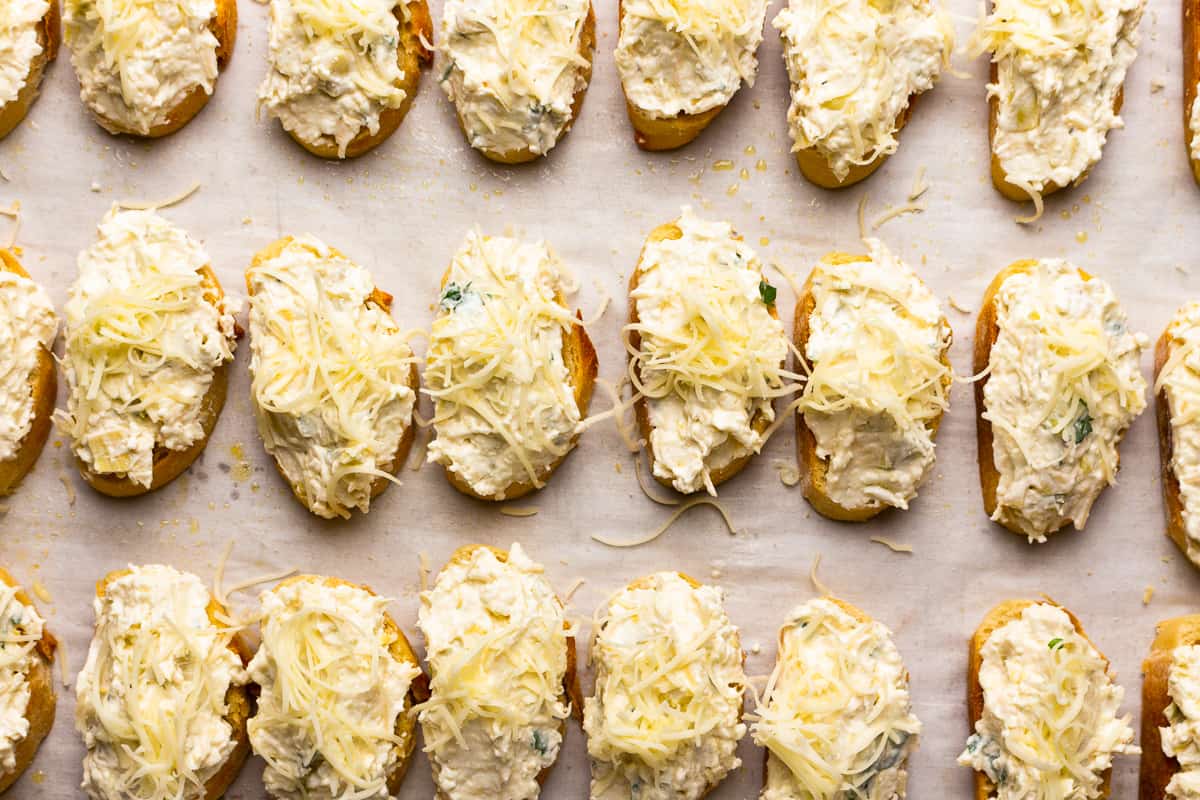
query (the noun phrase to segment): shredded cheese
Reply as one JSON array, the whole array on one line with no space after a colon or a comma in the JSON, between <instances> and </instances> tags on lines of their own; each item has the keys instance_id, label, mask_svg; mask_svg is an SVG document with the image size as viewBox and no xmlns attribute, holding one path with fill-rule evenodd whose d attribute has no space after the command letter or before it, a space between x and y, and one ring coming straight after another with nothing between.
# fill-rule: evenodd
<instances>
[{"instance_id":1,"label":"shredded cheese","mask_svg":"<svg viewBox=\"0 0 1200 800\"><path fill-rule=\"evenodd\" d=\"M603 534L593 533L590 538L607 546L624 548L639 546L653 541L663 534L688 511L698 506L703 505L711 506L719 513L730 535L738 536L738 531L733 524L729 514L722 504L717 500L706 497L691 498L678 507L663 524L653 531L641 537L630 540L622 540L609 537Z\"/></svg>"},{"instance_id":2,"label":"shredded cheese","mask_svg":"<svg viewBox=\"0 0 1200 800\"><path fill-rule=\"evenodd\" d=\"M869 541L883 545L893 552L911 554L914 552L912 545L896 543L882 536L872 536Z\"/></svg>"},{"instance_id":3,"label":"shredded cheese","mask_svg":"<svg viewBox=\"0 0 1200 800\"><path fill-rule=\"evenodd\" d=\"M158 210L180 204L197 192L201 187L200 182L195 182L188 188L179 193L164 200L154 202L120 201L115 205L124 210Z\"/></svg>"},{"instance_id":4,"label":"shredded cheese","mask_svg":"<svg viewBox=\"0 0 1200 800\"><path fill-rule=\"evenodd\" d=\"M537 507L518 507L510 505L506 505L499 508L500 513L507 516L516 517L529 517L538 514L540 509Z\"/></svg>"}]
</instances>

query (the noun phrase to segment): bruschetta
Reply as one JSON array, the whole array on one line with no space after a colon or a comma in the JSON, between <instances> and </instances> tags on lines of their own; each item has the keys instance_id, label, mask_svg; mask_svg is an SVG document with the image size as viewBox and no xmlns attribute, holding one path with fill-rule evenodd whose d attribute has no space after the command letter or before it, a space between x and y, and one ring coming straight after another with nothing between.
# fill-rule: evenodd
<instances>
[{"instance_id":1,"label":"bruschetta","mask_svg":"<svg viewBox=\"0 0 1200 800\"><path fill-rule=\"evenodd\" d=\"M181 130L204 107L216 88L218 77L232 56L237 30L237 0L63 0L64 38L80 85L82 99L101 127L110 132L155 139Z\"/></svg>"},{"instance_id":2,"label":"bruschetta","mask_svg":"<svg viewBox=\"0 0 1200 800\"><path fill-rule=\"evenodd\" d=\"M1185 145L1193 177L1200 185L1200 99L1200 32L1200 4L1193 0L1183 0L1181 4L1183 33L1183 84Z\"/></svg>"},{"instance_id":3,"label":"bruschetta","mask_svg":"<svg viewBox=\"0 0 1200 800\"><path fill-rule=\"evenodd\" d=\"M1137 28L1145 0L1104 0L1094 3L1059 6L1027 0L992 0L991 12L983 21L978 39L981 50L991 53L991 80L987 87L992 181L1002 195L1014 201L1033 199L1040 216L1041 198L1067 186L1080 183L1099 160L1109 131L1123 126L1120 116L1125 75L1135 58L1139 39Z\"/></svg>"},{"instance_id":4,"label":"bruschetta","mask_svg":"<svg viewBox=\"0 0 1200 800\"><path fill-rule=\"evenodd\" d=\"M391 475L402 467L414 437L413 415L418 381L416 361L402 331L389 315L392 297L378 289L368 271L313 236L280 239L257 254L246 274L250 304L249 321L253 404L261 439L297 499L318 517L349 517L354 509L367 513L371 500L395 480Z\"/></svg>"},{"instance_id":5,"label":"bruschetta","mask_svg":"<svg viewBox=\"0 0 1200 800\"><path fill-rule=\"evenodd\" d=\"M864 0L837 0L834 4L812 0L793 0L773 19L783 41L785 62L790 80L789 127L798 168L808 180L827 189L853 185L871 175L898 148L898 136L909 119L916 96L933 88L953 49L953 28L946 13L935 0L904 0L884 6Z\"/></svg>"},{"instance_id":6,"label":"bruschetta","mask_svg":"<svg viewBox=\"0 0 1200 800\"><path fill-rule=\"evenodd\" d=\"M958 763L975 769L975 800L1014 800L1032 797L1069 797L1099 800L1109 797L1112 766L1116 755L1138 753L1128 716L1118 716L1125 692L1114 680L1107 660L1086 635L1077 617L1050 601L1009 600L990 610L970 641L967 696L971 733Z\"/></svg>"},{"instance_id":7,"label":"bruschetta","mask_svg":"<svg viewBox=\"0 0 1200 800\"><path fill-rule=\"evenodd\" d=\"M716 486L739 472L764 443L764 434L775 417L773 399L788 392L789 373L784 368L788 352L787 336L775 307L775 289L766 282L758 256L726 222L701 220L685 207L678 219L655 228L648 237L629 283L629 321L625 329L629 375L635 391L635 412L654 476L660 483L684 494L705 490L714 495Z\"/></svg>"},{"instance_id":8,"label":"bruschetta","mask_svg":"<svg viewBox=\"0 0 1200 800\"><path fill-rule=\"evenodd\" d=\"M1156 625L1156 636L1143 666L1139 800L1185 800L1200 792L1200 614L1166 620Z\"/></svg>"},{"instance_id":9,"label":"bruschetta","mask_svg":"<svg viewBox=\"0 0 1200 800\"><path fill-rule=\"evenodd\" d=\"M1194 565L1200 567L1200 349L1200 301L1191 301L1180 308L1157 342L1155 350L1155 402L1167 534Z\"/></svg>"},{"instance_id":10,"label":"bruschetta","mask_svg":"<svg viewBox=\"0 0 1200 800\"><path fill-rule=\"evenodd\" d=\"M762 39L767 4L765 0L731 0L714 3L697 3L686 0L623 0L618 4L619 35L615 59L637 145L646 150L657 151L675 149L693 141L731 101L743 82L752 86L758 71L757 50Z\"/></svg>"},{"instance_id":11,"label":"bruschetta","mask_svg":"<svg viewBox=\"0 0 1200 800\"><path fill-rule=\"evenodd\" d=\"M1108 284L1059 259L1020 260L1001 271L987 288L977 323L974 351L974 370L986 376L975 384L978 459L985 510L994 521L1034 542L1044 542L1047 536L1069 524L1082 530L1097 498L1114 481L1119 465L1119 443L1131 423L1144 410L1146 383L1140 372L1139 357L1148 340L1129 330L1125 312Z\"/></svg>"},{"instance_id":12,"label":"bruschetta","mask_svg":"<svg viewBox=\"0 0 1200 800\"><path fill-rule=\"evenodd\" d=\"M307 797L315 793L327 797L389 797L398 793L415 747L415 717L408 712L416 702L426 697L426 681L407 639L386 610L389 601L365 587L330 577L303 575L286 580L261 596L261 644L248 668L251 680L262 688L256 712L247 726L253 751L268 763L262 777L268 795L278 798Z\"/></svg>"},{"instance_id":13,"label":"bruschetta","mask_svg":"<svg viewBox=\"0 0 1200 800\"><path fill-rule=\"evenodd\" d=\"M7 0L0 14L0 140L8 135L26 116L38 94L46 68L56 57L61 35L58 0Z\"/></svg>"},{"instance_id":14,"label":"bruschetta","mask_svg":"<svg viewBox=\"0 0 1200 800\"><path fill-rule=\"evenodd\" d=\"M439 78L443 89L454 105L460 126L470 145L492 161L508 164L528 162L545 155L565 136L578 116L591 77L595 40L595 17L591 0L449 0L443 8L441 48L446 63Z\"/></svg>"},{"instance_id":15,"label":"bruschetta","mask_svg":"<svg viewBox=\"0 0 1200 800\"><path fill-rule=\"evenodd\" d=\"M877 239L867 239L868 255L828 254L811 273L798 298L795 319L795 345L803 363L794 371L807 376L802 401L797 411L797 435L801 482L804 495L819 513L833 519L864 522L889 507L906 509L934 465L935 437L948 401L952 375L948 355L953 334L938 300L918 276Z\"/></svg>"},{"instance_id":16,"label":"bruschetta","mask_svg":"<svg viewBox=\"0 0 1200 800\"><path fill-rule=\"evenodd\" d=\"M248 754L247 723L251 707L244 666L249 654L229 623L227 611L196 575L162 565L144 565L113 572L96 584L95 631L84 666L76 678L76 727L85 745L82 790L94 800L104 800L172 797L190 800L217 800L236 778Z\"/></svg>"},{"instance_id":17,"label":"bruschetta","mask_svg":"<svg viewBox=\"0 0 1200 800\"><path fill-rule=\"evenodd\" d=\"M422 593L418 624L424 636L430 675L430 699L417 710L439 800L477 800L482 797L510 800L534 800L561 752L568 715L581 712L582 703L576 671L574 626L565 620L563 607L544 576L542 566L530 560L517 543L507 552L476 544L456 550L430 590Z\"/></svg>"},{"instance_id":18,"label":"bruschetta","mask_svg":"<svg viewBox=\"0 0 1200 800\"><path fill-rule=\"evenodd\" d=\"M57 388L57 379L52 350L59 323L46 291L31 278L11 252L0 248L0 377L0 406L5 410L0 419L0 495L10 495L38 460L49 433Z\"/></svg>"},{"instance_id":19,"label":"bruschetta","mask_svg":"<svg viewBox=\"0 0 1200 800\"><path fill-rule=\"evenodd\" d=\"M258 91L260 108L279 121L285 131L308 152L325 159L343 159L363 155L387 139L401 124L417 93L421 71L432 59L432 20L425 0L270 0L269 71Z\"/></svg>"},{"instance_id":20,"label":"bruschetta","mask_svg":"<svg viewBox=\"0 0 1200 800\"><path fill-rule=\"evenodd\" d=\"M916 750L921 724L913 712L909 692L909 676L888 628L848 603L829 597L810 600L793 610L780 631L776 663L757 708L750 733L757 744L767 749L762 798L766 800L829 800L852 797L903 800L906 795L908 757Z\"/></svg>"},{"instance_id":21,"label":"bruschetta","mask_svg":"<svg viewBox=\"0 0 1200 800\"><path fill-rule=\"evenodd\" d=\"M516 499L544 486L552 473L577 443L580 421L586 416L597 371L597 357L577 311L573 316L564 298L574 287L565 266L544 242L529 242L471 232L442 278L437 314L430 331L423 391L435 400L434 439L427 447L428 460L444 465L447 479L461 492L480 499L497 501Z\"/></svg>"},{"instance_id":22,"label":"bruschetta","mask_svg":"<svg viewBox=\"0 0 1200 800\"><path fill-rule=\"evenodd\" d=\"M45 626L32 601L5 569L0 568L0 794L9 788L31 764L40 745L53 726L57 702L52 671L57 641Z\"/></svg>"},{"instance_id":23,"label":"bruschetta","mask_svg":"<svg viewBox=\"0 0 1200 800\"><path fill-rule=\"evenodd\" d=\"M161 487L183 472L202 453L225 402L228 369L239 333L233 316L234 306L226 300L202 246L181 229L152 211L123 211L115 206L100 222L97 241L78 256L79 277L70 288L65 311L66 343L62 366L67 385L67 410L54 412L56 425L69 437L82 476L97 492L116 497L139 495Z\"/></svg>"},{"instance_id":24,"label":"bruschetta","mask_svg":"<svg viewBox=\"0 0 1200 800\"><path fill-rule=\"evenodd\" d=\"M742 764L735 751L746 730L742 720L742 697L746 684L739 634L723 609L724 593L718 587L704 586L682 573L660 572L638 580L616 593L596 615L590 658L595 670L595 692L584 701L584 725L591 764L590 799L601 800L636 797L642 800L699 800Z\"/></svg>"}]
</instances>

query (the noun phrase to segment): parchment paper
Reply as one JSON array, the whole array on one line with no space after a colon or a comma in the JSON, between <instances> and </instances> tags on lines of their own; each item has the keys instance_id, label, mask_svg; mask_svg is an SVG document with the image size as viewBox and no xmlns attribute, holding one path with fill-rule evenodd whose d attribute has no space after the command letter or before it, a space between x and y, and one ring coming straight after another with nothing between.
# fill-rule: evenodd
<instances>
[{"instance_id":1,"label":"parchment paper","mask_svg":"<svg viewBox=\"0 0 1200 800\"><path fill-rule=\"evenodd\" d=\"M625 313L624 285L647 232L691 203L700 215L730 219L761 256L802 278L829 249L860 250L857 205L868 195L867 222L906 198L920 167L930 182L926 213L893 220L876 232L947 301L974 312L992 274L1019 257L1063 256L1112 283L1136 329L1156 338L1179 303L1200 294L1195 225L1200 199L1182 149L1179 5L1152 0L1143 21L1141 53L1126 82L1125 129L1111 134L1103 159L1085 185L1050 199L1043 221L1025 228L1012 221L1023 210L995 194L987 176L985 62L955 58L963 77L948 75L921 102L895 156L866 184L837 193L814 188L800 177L788 152L786 75L777 34L768 24L757 85L742 91L697 142L676 153L642 154L632 142L612 58L617 26L615 1L597 2L598 44L593 82L575 128L549 158L521 168L495 167L468 149L431 69L401 130L374 153L351 163L324 163L304 153L272 121L255 119L255 90L265 71L267 8L243 0L237 51L208 108L182 132L152 145L111 137L95 125L78 99L77 83L64 48L29 119L0 146L0 206L20 200L23 261L60 307L97 222L113 201L166 199L198 181L200 192L163 213L202 240L227 291L244 293L242 272L254 252L281 235L313 232L371 269L403 326L428 326L440 275L468 229L546 238L580 277L579 305L589 317L607 295L613 302L591 331L606 379L620 378L625 358L618 336ZM562 593L583 577L569 610L584 620L618 586L654 570L680 570L727 588L729 615L741 627L751 676L770 672L776 632L788 609L813 595L809 566L821 554L820 577L833 591L892 627L911 673L915 708L925 727L910 769L912 798L967 797L972 774L953 762L968 735L965 704L966 639L988 609L1002 599L1050 594L1075 611L1113 663L1137 726L1141 664L1158 620L1196 610L1200 578L1164 535L1152 412L1139 417L1124 442L1119 484L1104 493L1084 533L1065 532L1036 547L988 522L978 492L971 387L957 385L938 440L938 466L911 509L860 526L826 522L779 480L774 463L795 461L791 421L720 495L741 533L730 537L712 509L697 508L655 543L626 551L599 545L589 535L637 536L661 524L672 510L646 500L612 425L592 428L544 491L516 505L539 509L535 517L513 518L453 491L436 464L413 471L424 450L415 447L402 481L373 502L369 517L323 523L294 502L253 430L245 341L232 368L228 404L203 457L174 483L145 498L120 501L101 497L81 482L58 432L0 520L0 561L28 586L40 581L53 598L40 604L73 675L82 665L92 628L92 585L110 569L159 560L210 579L224 547L233 540L227 583L293 566L369 584L395 600L391 611L415 644L420 552L436 570L457 546L478 542L504 547L520 540ZM34 763L10 797L79 797L82 745L73 727L74 691L60 688L57 722ZM588 781L584 736L572 722L564 752L543 794L547 798L585 798ZM714 797L749 798L760 786L762 754L747 738L740 751L744 763ZM952 359L959 374L969 375L974 314L947 310L956 335ZM229 797L261 798L261 760L250 759ZM431 797L428 764L418 754L401 797ZM1122 757L1115 771L1113 797L1132 797L1138 759ZM953 0L963 40L978 9L970 0ZM878 534L914 546L914 555L897 554L868 539ZM776 274L782 315L790 329L792 294ZM235 597L248 608L256 590ZM594 412L609 405L597 391Z\"/></svg>"}]
</instances>

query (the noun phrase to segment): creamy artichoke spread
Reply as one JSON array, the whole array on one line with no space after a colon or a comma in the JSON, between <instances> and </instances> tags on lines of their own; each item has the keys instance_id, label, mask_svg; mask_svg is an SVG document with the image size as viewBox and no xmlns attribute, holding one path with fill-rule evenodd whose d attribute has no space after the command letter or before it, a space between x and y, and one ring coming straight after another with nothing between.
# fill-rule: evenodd
<instances>
[{"instance_id":1,"label":"creamy artichoke spread","mask_svg":"<svg viewBox=\"0 0 1200 800\"><path fill-rule=\"evenodd\" d=\"M43 47L39 40L38 27L51 6L47 0L6 0L0 7L0 108L16 100L26 85L34 59L43 53Z\"/></svg>"},{"instance_id":2,"label":"creamy artichoke spread","mask_svg":"<svg viewBox=\"0 0 1200 800\"><path fill-rule=\"evenodd\" d=\"M747 728L739 721L746 679L737 631L723 609L724 591L712 586L694 587L678 574L665 572L652 575L616 593L598 613L590 657L596 671L595 694L584 701L584 725L592 768L590 797L594 800L697 800L742 763L735 751Z\"/></svg>"},{"instance_id":3,"label":"creamy artichoke spread","mask_svg":"<svg viewBox=\"0 0 1200 800\"><path fill-rule=\"evenodd\" d=\"M852 166L868 164L896 151L898 119L909 106L910 97L932 89L953 47L953 29L947 15L934 0L899 0L889 3L873 0L792 0L773 20L785 44L785 60L792 88L788 120L795 151L813 149L825 159L838 179L844 179Z\"/></svg>"},{"instance_id":4,"label":"creamy artichoke spread","mask_svg":"<svg viewBox=\"0 0 1200 800\"><path fill-rule=\"evenodd\" d=\"M504 561L488 548L476 548L465 561L453 561L441 571L433 588L422 594L418 624L426 639L431 678L431 699L419 708L419 717L439 796L447 800L531 800L539 796L538 775L555 762L561 749L563 724L570 710L563 686L567 665L567 636L562 609L539 564L532 562L517 543L513 545Z\"/></svg>"},{"instance_id":5,"label":"creamy artichoke spread","mask_svg":"<svg viewBox=\"0 0 1200 800\"><path fill-rule=\"evenodd\" d=\"M735 234L729 223L700 220L686 206L676 222L680 236L646 243L641 256L637 281L630 295L638 319L625 330L640 337L640 345L631 353L630 374L635 390L646 398L652 431L649 444L654 457L654 474L685 494L705 489L715 495L711 475L737 459L758 451L763 443L762 426L774 419L773 398L788 393L783 366L789 347L782 323L772 315L774 291L765 281L758 256Z\"/></svg>"},{"instance_id":6,"label":"creamy artichoke spread","mask_svg":"<svg viewBox=\"0 0 1200 800\"><path fill-rule=\"evenodd\" d=\"M1170 416L1171 448L1171 469L1179 485L1179 495L1183 505L1182 518L1187 538L1186 552L1189 559L1200 565L1200 302L1192 301L1180 308L1167 329L1170 343L1167 359L1159 373L1155 388L1156 392L1165 392Z\"/></svg>"},{"instance_id":7,"label":"creamy artichoke spread","mask_svg":"<svg viewBox=\"0 0 1200 800\"><path fill-rule=\"evenodd\" d=\"M293 135L312 146L335 144L339 157L344 157L351 141L363 131L373 136L379 129L383 112L400 107L408 95L400 86L406 77L398 62L401 32L395 11L399 9L405 25L411 19L407 3L394 0L271 0L269 35L269 71L258 92L259 103Z\"/></svg>"},{"instance_id":8,"label":"creamy artichoke spread","mask_svg":"<svg viewBox=\"0 0 1200 800\"><path fill-rule=\"evenodd\" d=\"M189 95L198 90L211 96L218 74L218 41L211 28L217 13L215 0L63 0L64 38L72 53L72 61L79 80L82 100L97 114L101 125L111 132L131 131L143 135L167 123L173 110Z\"/></svg>"},{"instance_id":9,"label":"creamy artichoke spread","mask_svg":"<svg viewBox=\"0 0 1200 800\"><path fill-rule=\"evenodd\" d=\"M581 416L570 371L563 358L564 340L578 322L561 302L562 295L573 291L565 267L544 242L530 243L503 237L486 237L472 231L453 258L430 333L423 390L435 400L435 439L428 446L428 460L445 466L479 495L501 499L509 485L528 483L540 488L550 468L573 448Z\"/></svg>"},{"instance_id":10,"label":"creamy artichoke spread","mask_svg":"<svg viewBox=\"0 0 1200 800\"><path fill-rule=\"evenodd\" d=\"M29 278L7 271L0 271L0 464L17 456L22 442L32 427L34 416L34 400L30 381L43 352L49 352L57 333L58 321L52 304L44 289Z\"/></svg>"},{"instance_id":11,"label":"creamy artichoke spread","mask_svg":"<svg viewBox=\"0 0 1200 800\"><path fill-rule=\"evenodd\" d=\"M248 727L252 750L267 762L262 779L270 796L290 800L327 800L350 797L365 800L390 797L386 777L397 767L406 743L397 737L397 719L405 713L410 686L420 669L413 663L397 661L390 652L400 633L384 623L388 600L357 586L304 576L262 594L262 642L248 668L250 678L262 688L257 710Z\"/></svg>"},{"instance_id":12,"label":"creamy artichoke spread","mask_svg":"<svg viewBox=\"0 0 1200 800\"><path fill-rule=\"evenodd\" d=\"M1172 800L1200 800L1200 645L1187 645L1174 648L1168 674L1168 695L1170 702L1164 711L1168 726L1159 728L1162 751L1167 757L1177 760L1178 768L1166 787L1166 797Z\"/></svg>"},{"instance_id":13,"label":"creamy artichoke spread","mask_svg":"<svg viewBox=\"0 0 1200 800\"><path fill-rule=\"evenodd\" d=\"M471 146L488 152L511 153L527 150L540 156L551 150L572 122L574 95L586 88L590 52L581 53L581 42L591 3L587 0L448 0L443 9L441 50L447 60L440 83L455 107Z\"/></svg>"},{"instance_id":14,"label":"creamy artichoke spread","mask_svg":"<svg viewBox=\"0 0 1200 800\"><path fill-rule=\"evenodd\" d=\"M85 665L76 678L76 726L86 745L82 789L95 800L138 798L142 800L199 800L206 796L205 782L218 772L235 748L234 731L227 719L227 690L247 682L240 658L230 647L234 630L214 623L208 611L213 598L197 576L162 565L130 566L128 572L106 580L94 601L96 625Z\"/></svg>"},{"instance_id":15,"label":"creamy artichoke spread","mask_svg":"<svg viewBox=\"0 0 1200 800\"><path fill-rule=\"evenodd\" d=\"M1114 107L1139 43L1138 26L1145 0L1100 0L1093 2L1042 3L1029 0L995 0L978 34L978 48L989 51L997 72L995 81L987 85L988 96L999 104L991 147L1008 181L1035 196L1049 185L1066 186L1078 180L1099 160L1108 131L1124 126Z\"/></svg>"},{"instance_id":16,"label":"creamy artichoke spread","mask_svg":"<svg viewBox=\"0 0 1200 800\"><path fill-rule=\"evenodd\" d=\"M1135 417L1144 410L1146 383L1139 369L1139 355L1147 343L1146 336L1129 331L1125 314L1108 284L1098 279L1085 280L1075 267L1060 259L1042 259L1006 278L994 297L998 335L990 353L990 373L984 387L984 418L992 424L994 464L999 475L993 519L1028 535L1030 542L1043 542L1048 534L1069 523L1081 530L1099 493L1115 480L1118 464L1118 442Z\"/></svg>"},{"instance_id":17,"label":"creamy artichoke spread","mask_svg":"<svg viewBox=\"0 0 1200 800\"><path fill-rule=\"evenodd\" d=\"M793 609L780 632L776 666L766 685L751 730L755 743L767 749L766 779L760 800L898 800L906 796L907 758L916 748L921 725L911 708L906 670L888 629L878 622L860 621L828 598L819 598Z\"/></svg>"},{"instance_id":18,"label":"creamy artichoke spread","mask_svg":"<svg viewBox=\"0 0 1200 800\"><path fill-rule=\"evenodd\" d=\"M805 354L810 370L801 405L806 425L816 438L816 455L827 463L826 492L833 501L846 508L877 508L884 505L906 508L934 464L933 426L947 407L951 372L943 360L951 342L951 331L937 298L909 268L876 239L867 239L868 257L827 259L814 269L810 291L814 302Z\"/></svg>"},{"instance_id":19,"label":"creamy artichoke spread","mask_svg":"<svg viewBox=\"0 0 1200 800\"><path fill-rule=\"evenodd\" d=\"M698 114L727 105L743 81L753 86L758 66L756 51L762 39L767 0L621 0L619 31L615 60L626 99L643 114L653 118L669 118L684 114Z\"/></svg>"},{"instance_id":20,"label":"creamy artichoke spread","mask_svg":"<svg viewBox=\"0 0 1200 800\"><path fill-rule=\"evenodd\" d=\"M0 580L0 776L9 773L17 767L17 749L29 733L28 709L32 694L29 676L38 659L42 658L36 649L43 635L44 622L33 607L17 598L18 588Z\"/></svg>"},{"instance_id":21,"label":"creamy artichoke spread","mask_svg":"<svg viewBox=\"0 0 1200 800\"><path fill-rule=\"evenodd\" d=\"M185 450L205 436L204 398L212 384L215 370L233 358L236 305L224 299L199 270L210 262L202 247L184 231L151 211L123 211L115 206L100 222L97 242L78 256L79 278L71 285L65 310L66 346L62 363L68 389L68 409L55 411L55 422L71 439L75 454L91 472L125 477L143 487L151 486L155 449Z\"/></svg>"},{"instance_id":22,"label":"creamy artichoke spread","mask_svg":"<svg viewBox=\"0 0 1200 800\"><path fill-rule=\"evenodd\" d=\"M411 426L415 392L411 385L415 360L403 333L376 298L371 274L313 236L290 239L278 253L246 270L250 291L251 375L256 416L263 443L306 506L321 517L350 516L351 509L368 512L374 482L389 477L400 442Z\"/></svg>"}]
</instances>

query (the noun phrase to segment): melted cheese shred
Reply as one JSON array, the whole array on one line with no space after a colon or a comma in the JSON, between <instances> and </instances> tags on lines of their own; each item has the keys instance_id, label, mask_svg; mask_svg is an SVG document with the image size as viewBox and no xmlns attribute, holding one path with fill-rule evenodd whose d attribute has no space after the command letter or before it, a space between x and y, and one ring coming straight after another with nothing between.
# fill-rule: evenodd
<instances>
[{"instance_id":1,"label":"melted cheese shred","mask_svg":"<svg viewBox=\"0 0 1200 800\"><path fill-rule=\"evenodd\" d=\"M397 451L411 426L415 398L415 360L404 335L388 314L387 298L375 289L371 273L312 236L286 240L278 252L252 265L246 274L251 293L250 314L252 388L259 431L266 447L302 502L319 517L349 517L353 508L366 513L377 480L391 480Z\"/></svg>"},{"instance_id":2,"label":"melted cheese shred","mask_svg":"<svg viewBox=\"0 0 1200 800\"><path fill-rule=\"evenodd\" d=\"M386 621L386 600L359 586L303 575L262 594L262 644L248 668L250 677L263 688L256 713L248 725L251 747L268 763L263 777L268 794L277 798L380 798L390 797L386 782L406 750L408 742L397 733L397 722L407 709L410 686L420 672L415 663L398 661L391 652L401 633Z\"/></svg>"},{"instance_id":3,"label":"melted cheese shred","mask_svg":"<svg viewBox=\"0 0 1200 800\"><path fill-rule=\"evenodd\" d=\"M544 242L530 243L471 232L453 259L439 300L439 310L430 332L423 391L435 400L435 440L428 445L428 460L442 464L479 495L502 500L508 486L525 483L540 488L554 465L574 447L581 413L576 401L572 366L563 361L566 341L577 321L563 303L566 269Z\"/></svg>"},{"instance_id":4,"label":"melted cheese shred","mask_svg":"<svg viewBox=\"0 0 1200 800\"><path fill-rule=\"evenodd\" d=\"M723 609L724 592L714 586L694 586L677 573L665 572L652 575L618 591L596 615L591 656L596 668L596 693L585 700L584 723L592 765L591 797L605 799L636 796L642 800L696 800L741 763L734 751L746 728L739 720L746 681L737 631Z\"/></svg>"},{"instance_id":5,"label":"melted cheese shred","mask_svg":"<svg viewBox=\"0 0 1200 800\"><path fill-rule=\"evenodd\" d=\"M1186 536L1186 555L1194 564L1200 564L1200 301L1192 301L1179 308L1166 333L1169 342L1167 358L1159 372L1154 389L1155 393L1165 393L1170 416L1171 456L1170 466L1179 486L1179 493L1183 507L1181 517Z\"/></svg>"},{"instance_id":6,"label":"melted cheese shred","mask_svg":"<svg viewBox=\"0 0 1200 800\"><path fill-rule=\"evenodd\" d=\"M978 674L984 701L983 713L957 762L982 772L996 787L992 796L999 800L1094 800L1103 796L1104 773L1111 768L1115 754L1139 754L1127 716L1116 716L1125 694L1108 673L1107 662L1080 632L1065 611L1048 603L1034 603L1023 609L1018 617L993 630L981 649L982 662Z\"/></svg>"},{"instance_id":7,"label":"melted cheese shred","mask_svg":"<svg viewBox=\"0 0 1200 800\"><path fill-rule=\"evenodd\" d=\"M769 751L763 800L829 799L842 797L869 800L891 800L905 797L907 757L916 749L921 724L912 711L906 671L888 629L880 623L858 620L830 598L814 599L794 609L780 632L777 661L757 708L751 730L755 742Z\"/></svg>"},{"instance_id":8,"label":"melted cheese shred","mask_svg":"<svg viewBox=\"0 0 1200 800\"><path fill-rule=\"evenodd\" d=\"M235 749L234 732L228 720L227 691L247 682L240 658L230 647L234 630L214 623L208 614L212 599L199 577L160 565L146 565L109 576L95 600L96 627L83 670L76 677L76 726L84 738L83 790L93 799L134 798L141 800L199 800L207 795L205 784L222 767Z\"/></svg>"}]
</instances>

